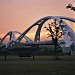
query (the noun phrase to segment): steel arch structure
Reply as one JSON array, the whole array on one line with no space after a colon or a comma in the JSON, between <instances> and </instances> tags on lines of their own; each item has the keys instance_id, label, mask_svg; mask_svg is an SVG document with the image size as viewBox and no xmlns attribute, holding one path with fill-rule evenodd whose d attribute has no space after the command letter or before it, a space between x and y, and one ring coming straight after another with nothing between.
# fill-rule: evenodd
<instances>
[{"instance_id":1,"label":"steel arch structure","mask_svg":"<svg viewBox=\"0 0 75 75\"><path fill-rule=\"evenodd\" d=\"M10 42L11 44L14 40L16 43L16 38L15 33L17 33L21 35L23 33L16 31L9 31L0 41L0 47L3 43L4 39L8 36L10 37L9 42L5 43L5 44L7 48ZM25 38L27 42L32 42L32 41L29 37L25 36L24 35L24 40Z\"/></svg>"},{"instance_id":2,"label":"steel arch structure","mask_svg":"<svg viewBox=\"0 0 75 75\"><path fill-rule=\"evenodd\" d=\"M10 38L9 42L14 41L16 41L15 33L17 33L21 35L23 33L16 31L9 31L1 40L2 43L3 41L9 34ZM29 38L30 37L25 36L23 37L29 42L33 41Z\"/></svg>"},{"instance_id":3,"label":"steel arch structure","mask_svg":"<svg viewBox=\"0 0 75 75\"><path fill-rule=\"evenodd\" d=\"M65 33L64 37L66 38L64 39L67 44L70 43L69 45L70 47L70 44L74 43L75 46L75 34L71 27L63 20L67 20L75 23L75 19L73 18L62 16L47 16L45 17L40 19L33 24L28 28L18 37L16 41L19 42L20 42L22 38L26 35L29 30L35 26L38 26L35 36L34 41L38 41L39 40L40 42L40 32L42 27L46 21L50 19L54 19L61 25L65 26L64 30L66 30ZM70 38L69 40L67 36L70 36L72 40L71 42Z\"/></svg>"},{"instance_id":4,"label":"steel arch structure","mask_svg":"<svg viewBox=\"0 0 75 75\"><path fill-rule=\"evenodd\" d=\"M11 31L6 34L3 38L2 37L1 43L6 37L7 36L9 35L10 37L10 41L6 44L6 48L4 48L8 50L8 48L11 52L11 48L12 49L16 48L17 49L19 45L21 48L22 48L26 46L29 47L27 46L31 46L34 47L32 46L45 45L51 45L52 44L53 46L53 43L49 41L50 42L44 41L46 42L41 42L40 39L40 34L42 27L46 21L50 20L48 19L53 19L57 21L59 24L60 25L64 26L63 32L65 32L64 39L65 42L68 47L73 44L75 45L75 34L71 27L63 20L67 20L75 23L75 19L67 17L61 16L48 16L44 17L40 19L33 24L22 33L21 33L17 31ZM25 36L28 32L29 31L35 26L38 26L38 28L37 28L35 36L34 41L33 41L29 38L26 36ZM24 38L29 42L21 43L21 42L22 38ZM15 36L15 33L21 34L20 35L16 40ZM71 38L70 40L68 37L68 36Z\"/></svg>"}]
</instances>

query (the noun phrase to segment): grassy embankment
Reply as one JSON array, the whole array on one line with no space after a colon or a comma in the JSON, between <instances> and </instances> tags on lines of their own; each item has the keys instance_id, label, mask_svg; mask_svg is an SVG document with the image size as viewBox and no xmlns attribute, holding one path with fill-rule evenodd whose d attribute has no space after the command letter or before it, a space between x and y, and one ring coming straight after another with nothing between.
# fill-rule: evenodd
<instances>
[{"instance_id":1,"label":"grassy embankment","mask_svg":"<svg viewBox=\"0 0 75 75\"><path fill-rule=\"evenodd\" d=\"M53 56L36 56L34 57L35 61L52 61L53 60ZM62 61L75 61L75 56L59 56ZM12 61L21 61L21 57L17 56L7 56L7 59L5 60ZM22 57L22 60L25 61L32 61L33 59L33 57ZM5 57L4 56L0 56L0 61L4 61L5 59Z\"/></svg>"},{"instance_id":2,"label":"grassy embankment","mask_svg":"<svg viewBox=\"0 0 75 75\"><path fill-rule=\"evenodd\" d=\"M14 63L16 64L0 64L0 75L75 75L75 64L18 64ZM18 57L19 56L7 56L7 61L13 61L14 60L15 61L32 61L32 57L28 58L22 58L23 59L21 60L22 59ZM35 56L35 60L38 61L51 61L53 57L51 56ZM61 56L59 57L63 60L61 61L66 61L64 60L69 61L75 61L75 56ZM4 61L4 57L2 57L4 56L0 57L0 61Z\"/></svg>"},{"instance_id":3,"label":"grassy embankment","mask_svg":"<svg viewBox=\"0 0 75 75\"><path fill-rule=\"evenodd\" d=\"M62 65L50 64L45 64L47 65L43 64L11 64L13 65L9 64L0 64L0 75L75 75L75 65L71 65L73 64L69 65L65 64L66 65Z\"/></svg>"}]
</instances>

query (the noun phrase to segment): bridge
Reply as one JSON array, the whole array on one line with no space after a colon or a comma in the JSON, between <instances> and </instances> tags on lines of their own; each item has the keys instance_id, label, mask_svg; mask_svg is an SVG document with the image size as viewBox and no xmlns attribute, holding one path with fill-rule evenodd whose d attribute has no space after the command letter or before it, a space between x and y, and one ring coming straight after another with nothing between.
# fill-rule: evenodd
<instances>
[{"instance_id":1,"label":"bridge","mask_svg":"<svg viewBox=\"0 0 75 75\"><path fill-rule=\"evenodd\" d=\"M21 48L22 47L33 46L48 45L53 45L52 41L47 42L49 41L43 41L45 42L40 41L40 34L42 27L43 26L45 22L50 21L52 20L50 19L52 19L56 20L59 24L60 25L64 27L63 30L64 36L64 40L65 44L62 44L60 41L61 45L61 46L63 50L63 52L66 52L66 51L66 47L71 48L71 49L67 51L67 52L71 52L72 56L73 55L75 54L75 47L74 49L75 43L75 33L72 29L65 21L66 20L70 21L71 22L75 23L75 19L73 18L62 16L47 16L45 17L44 17L40 19L30 26L29 28L25 29L26 30L22 33L21 33L17 31L9 31L0 41L0 47L1 51L3 49L11 49L20 47ZM34 41L33 41L28 37L26 35L34 26L38 26L38 27L35 34ZM3 45L3 41L9 34L10 38L10 39L8 43L4 43ZM21 34L20 35L17 39L15 36L15 33ZM24 37L26 40L26 42L22 43L21 41Z\"/></svg>"}]
</instances>

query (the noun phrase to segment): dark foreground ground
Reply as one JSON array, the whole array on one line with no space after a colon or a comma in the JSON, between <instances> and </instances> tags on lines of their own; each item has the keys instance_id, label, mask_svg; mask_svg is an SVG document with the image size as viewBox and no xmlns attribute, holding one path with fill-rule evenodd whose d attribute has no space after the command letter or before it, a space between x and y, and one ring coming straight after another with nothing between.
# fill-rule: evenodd
<instances>
[{"instance_id":1,"label":"dark foreground ground","mask_svg":"<svg viewBox=\"0 0 75 75\"><path fill-rule=\"evenodd\" d=\"M0 61L0 66L1 64L5 64L9 65L10 63L10 65L19 64L25 64L23 65L30 64L28 65L35 64L39 64L37 65L42 64L49 64L62 65L66 65L64 64L71 65L69 64L75 65L75 61Z\"/></svg>"},{"instance_id":2,"label":"dark foreground ground","mask_svg":"<svg viewBox=\"0 0 75 75\"><path fill-rule=\"evenodd\" d=\"M32 59L33 58L22 58L22 59L16 56L17 57L9 56L8 56L6 61L4 61L4 57L0 57L0 75L75 75L75 56L68 56L62 57L61 56L62 60L57 60L59 61L54 60L53 62L52 58L49 57L51 56L45 56L39 57L41 56L37 57L36 55L35 60L34 62Z\"/></svg>"},{"instance_id":3,"label":"dark foreground ground","mask_svg":"<svg viewBox=\"0 0 75 75\"><path fill-rule=\"evenodd\" d=\"M0 75L75 75L75 65L72 61L72 63L68 61L69 64L68 65L66 61L66 64L65 61L61 63L61 62L54 61L50 62L45 61L47 62L42 61L44 62L39 62L38 60L38 64L36 61L30 62L31 61L27 62L29 61L23 62L11 62L7 61L6 63L0 63Z\"/></svg>"}]
</instances>

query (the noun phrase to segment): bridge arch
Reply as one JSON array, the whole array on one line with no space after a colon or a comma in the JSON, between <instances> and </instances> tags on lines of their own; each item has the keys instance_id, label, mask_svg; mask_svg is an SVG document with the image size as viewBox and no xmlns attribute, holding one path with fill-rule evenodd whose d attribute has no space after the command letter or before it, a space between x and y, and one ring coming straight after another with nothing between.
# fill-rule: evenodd
<instances>
[{"instance_id":1,"label":"bridge arch","mask_svg":"<svg viewBox=\"0 0 75 75\"><path fill-rule=\"evenodd\" d=\"M41 19L37 21L28 28L17 38L17 42L20 42L22 38L26 35L29 30L35 26L38 25L38 26L35 36L34 41L35 41L39 40L40 42L40 32L43 25L46 21L50 19L54 19L59 23L61 23L59 24L65 26L64 30L66 30L65 33L64 38L67 36L70 36L72 40L73 41L68 40L71 42L75 44L75 34L73 30L72 31L72 27L71 29L70 26L64 21L62 20L67 20L75 23L75 19L69 17L59 16L46 16L48 17L41 18ZM67 39L63 39L66 41L64 42L69 43L65 40ZM70 33L69 35L67 34ZM67 37L67 38L68 38L69 37Z\"/></svg>"},{"instance_id":2,"label":"bridge arch","mask_svg":"<svg viewBox=\"0 0 75 75\"><path fill-rule=\"evenodd\" d=\"M1 44L8 35L10 39L9 40L10 42L12 35L12 31L8 32L1 40Z\"/></svg>"},{"instance_id":3,"label":"bridge arch","mask_svg":"<svg viewBox=\"0 0 75 75\"><path fill-rule=\"evenodd\" d=\"M4 43L6 46L7 48L10 42L11 44L13 40L14 41L16 42L16 38L15 33L17 33L21 35L23 33L16 31L9 31L0 41L0 46L1 44L2 46L3 42L8 35L9 37L9 41L6 43ZM24 39L28 42L32 42L32 41L29 37L25 36L24 35Z\"/></svg>"}]
</instances>

